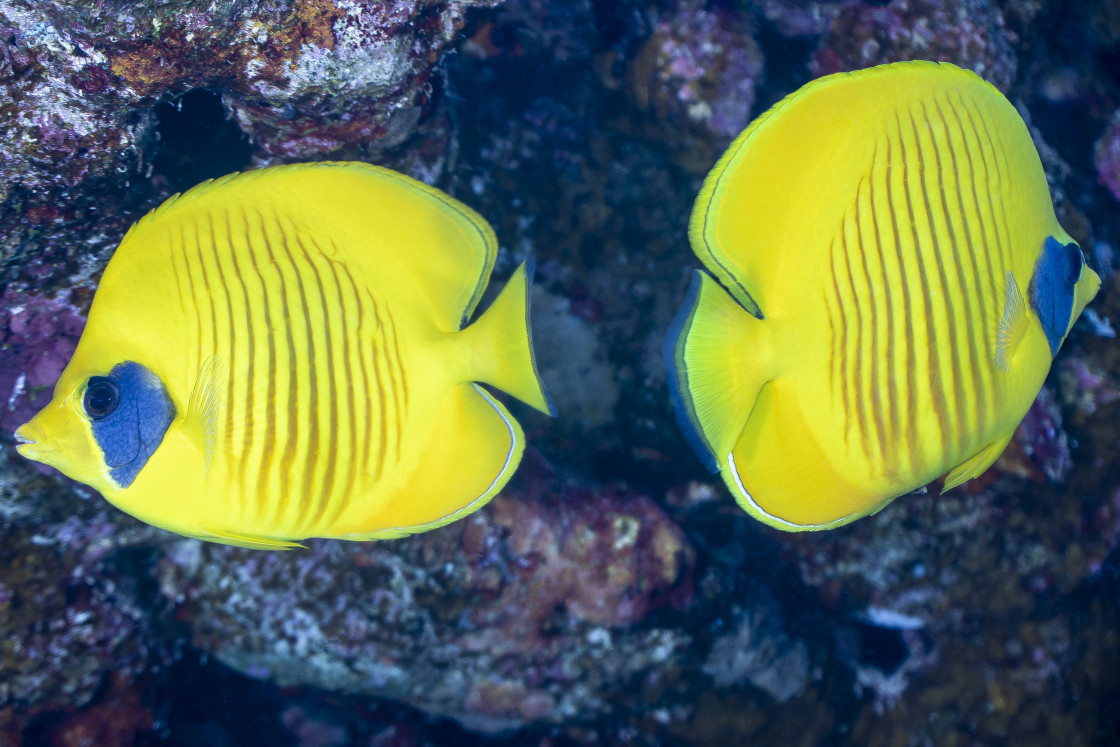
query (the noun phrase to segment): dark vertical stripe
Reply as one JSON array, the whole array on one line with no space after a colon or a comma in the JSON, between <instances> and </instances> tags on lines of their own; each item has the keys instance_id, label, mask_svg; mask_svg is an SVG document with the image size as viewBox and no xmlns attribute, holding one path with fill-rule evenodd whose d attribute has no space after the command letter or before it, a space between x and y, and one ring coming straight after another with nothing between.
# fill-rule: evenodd
<instances>
[{"instance_id":1,"label":"dark vertical stripe","mask_svg":"<svg viewBox=\"0 0 1120 747\"><path fill-rule=\"evenodd\" d=\"M899 270L903 309L904 339L911 342L917 339L914 322L913 304L910 291L911 281L904 257L891 182L893 147L888 133L886 139L887 151L883 179L890 221L882 223L890 227L895 257ZM907 441L911 471L923 470L925 461L919 440L915 435L917 423L917 361L916 356L907 345L906 352L906 363L904 367L906 410L906 431L894 434L896 439L903 439ZM879 221L876 215L875 225L877 245L884 246ZM875 187L873 178L869 189L874 192Z\"/></svg>"},{"instance_id":2,"label":"dark vertical stripe","mask_svg":"<svg viewBox=\"0 0 1120 747\"><path fill-rule=\"evenodd\" d=\"M180 225L180 251L184 268L190 287L190 294L195 321L196 331L195 341L197 348L189 352L198 358L193 361L190 370L196 373L200 372L202 362L207 356L202 352L203 342L202 338L203 330L200 302L200 292L195 286L195 274L191 270L191 265L187 252L186 225L183 221Z\"/></svg>"},{"instance_id":3,"label":"dark vertical stripe","mask_svg":"<svg viewBox=\"0 0 1120 747\"><path fill-rule=\"evenodd\" d=\"M394 447L397 459L401 459L401 441L403 430L403 415L401 401L400 385L396 372L397 366L390 349L385 326L382 321L381 311L371 293L366 288L366 294L374 311L380 343L376 349L382 355L389 378L393 397ZM383 400L383 409L387 407L388 402ZM388 308L384 314L389 315Z\"/></svg>"},{"instance_id":4,"label":"dark vertical stripe","mask_svg":"<svg viewBox=\"0 0 1120 747\"><path fill-rule=\"evenodd\" d=\"M1012 244L1010 228L1011 221L1007 213L1007 201L1006 196L1017 186L1010 183L1010 176L1011 170L1006 161L1006 153L997 140L991 133L986 120L981 117L980 122L993 154L993 161L996 165L997 186L996 190L1000 197L998 201L1000 215L996 217L994 207L992 212L997 228L1002 229L1003 239L1001 248L1006 252L1006 265L1008 269L1014 269L1014 248ZM989 191L989 203L992 197Z\"/></svg>"},{"instance_id":5,"label":"dark vertical stripe","mask_svg":"<svg viewBox=\"0 0 1120 747\"><path fill-rule=\"evenodd\" d=\"M838 338L835 322L837 314L826 290L822 294L829 325L830 348L829 361L829 389L831 397L835 400L839 393L838 388L836 367L838 360L836 349ZM830 251L830 274L835 285L834 247Z\"/></svg>"},{"instance_id":6,"label":"dark vertical stripe","mask_svg":"<svg viewBox=\"0 0 1120 747\"><path fill-rule=\"evenodd\" d=\"M946 107L951 115L962 147L958 148L954 142L949 149L951 157L951 172L957 192L958 207L965 230L974 272L979 280L981 270L986 268L987 291L977 288L977 293L982 294L991 301L995 310L995 316L985 315L980 325L983 336L983 349L987 356L994 355L995 332L1001 309L997 308L1000 293L995 270L992 264L992 251L998 251L998 247L994 247L983 237L983 225L977 226L969 218L965 202L966 187L961 180L961 169L957 160L958 149L965 156L966 162L964 169L969 177L973 206L976 212L976 220L983 222L977 194L976 175L977 165L973 162L972 149L966 130L952 101L946 100ZM935 105L947 131L951 128L940 104L935 99ZM979 267L977 255L982 255L985 263L984 268Z\"/></svg>"},{"instance_id":7,"label":"dark vertical stripe","mask_svg":"<svg viewBox=\"0 0 1120 747\"><path fill-rule=\"evenodd\" d=\"M337 308L341 316L345 316L345 309L332 303L326 293L322 277L322 270L315 258L331 263L312 238L314 257L301 240L297 239L305 261L313 272L320 301L320 313L323 326L326 369L329 426L324 447L327 459L322 475L320 489L313 500L309 493L309 500L300 519L301 528L307 529L316 524L321 518L335 486L339 441L338 425L340 404L337 389L337 372L335 364L336 348L341 346L341 340L336 339L331 324L332 309ZM334 301L339 302L339 298L335 296Z\"/></svg>"},{"instance_id":8,"label":"dark vertical stripe","mask_svg":"<svg viewBox=\"0 0 1120 747\"><path fill-rule=\"evenodd\" d=\"M966 268L961 253L961 243L946 193L946 180L957 173L956 159L948 125L935 101L935 105L943 128L944 142L940 144L930 135L937 165L936 180L940 197L940 205L943 219L948 230L960 295L964 306L965 321L960 328L966 339L972 382L970 387L965 388L961 370L955 371L955 379L960 382L963 393L962 400L966 422L970 421L971 430L966 431L970 437L977 435L980 429L983 396L986 388L980 365L982 357L974 327L977 320L983 320L983 315L979 309L974 308L974 301L981 301L977 296L979 270L976 263L975 250L971 247L965 247L971 269L971 276L966 275ZM950 152L950 172L946 172L942 154L943 150ZM923 114L927 121L932 121L924 102L922 103ZM970 391L976 399L972 405L965 399ZM963 221L963 211L958 214ZM974 283L968 282L970 276Z\"/></svg>"},{"instance_id":9,"label":"dark vertical stripe","mask_svg":"<svg viewBox=\"0 0 1120 747\"><path fill-rule=\"evenodd\" d=\"M855 334L853 354L845 362L852 388L861 444L864 453L868 455L868 432L867 409L862 393L860 364L863 359L862 347L864 327L864 315L855 284L851 255L847 240L847 226L842 226L841 247L845 260L846 275L852 299L852 306L855 312ZM845 223L853 218L850 210Z\"/></svg>"},{"instance_id":10,"label":"dark vertical stripe","mask_svg":"<svg viewBox=\"0 0 1120 747\"><path fill-rule=\"evenodd\" d=\"M261 461L258 467L254 493L258 496L257 501L261 516L268 516L264 513L263 496L271 494L272 472L276 447L277 365L276 344L272 313L273 294L269 289L257 260L257 252L251 244L247 253L262 291L263 329L267 339L268 351L265 397L266 413L262 439ZM241 217L247 242L253 241L248 215L243 209ZM271 260L272 254L263 225L260 225L260 231ZM247 309L247 322L251 323L248 307L248 294L246 289Z\"/></svg>"},{"instance_id":11,"label":"dark vertical stripe","mask_svg":"<svg viewBox=\"0 0 1120 747\"><path fill-rule=\"evenodd\" d=\"M216 233L214 213L207 213L206 218L210 248L217 274L217 283L213 292L220 290L226 306L227 316L227 325L226 336L228 340L226 391L224 399L225 408L225 430L230 456L236 460L242 459L244 452L243 444L236 444L234 436L234 414L238 404L235 391L235 382L237 378L237 363L235 333L232 304L228 286L222 266ZM230 465L236 468L240 465Z\"/></svg>"},{"instance_id":12,"label":"dark vertical stripe","mask_svg":"<svg viewBox=\"0 0 1120 747\"><path fill-rule=\"evenodd\" d=\"M960 118L960 111L950 100L950 109L961 124L961 130L965 145L964 152L968 157L973 206L980 224L979 229L985 244L983 253L989 274L989 289L993 312L991 318L984 323L987 342L986 351L986 367L993 378L998 375L993 368L995 352L995 340L998 324L1004 310L1005 290L1003 286L1004 270L1010 266L994 267L992 262L1002 263L1000 243L993 216L985 214L980 201L980 194L991 189L991 178L978 132L969 112L964 108L964 114L970 124L966 128ZM993 384L989 391L989 411L994 418L997 406L996 398L1000 389ZM982 177L978 186L978 166L983 168ZM973 150L979 152L979 158L974 158Z\"/></svg>"},{"instance_id":13,"label":"dark vertical stripe","mask_svg":"<svg viewBox=\"0 0 1120 747\"><path fill-rule=\"evenodd\" d=\"M235 366L235 354L238 346L230 281L226 277L221 265L221 259L212 218L211 223L211 233L215 263L218 267L228 306L229 314L230 355L227 376L227 397L226 402L227 432L233 435L233 423L239 421L244 424L245 430L239 455L240 463L236 467L239 496L244 502L252 499L246 488L246 477L251 452L254 444L253 433L254 360L255 352L254 327L249 299L237 260L237 250L232 231L230 214L225 213L226 238L229 258L232 264L232 274L237 278L244 302L244 313L246 325L247 363L245 394L244 401L235 395L235 380L240 376ZM235 419L235 410L241 415Z\"/></svg>"},{"instance_id":14,"label":"dark vertical stripe","mask_svg":"<svg viewBox=\"0 0 1120 747\"><path fill-rule=\"evenodd\" d=\"M845 365L847 346L847 335L848 321L846 317L838 280L838 272L835 239L830 250L832 283L836 306L837 324L832 325L833 345L833 355L835 359L835 370L834 374L838 380L843 413L845 417L845 424L844 433L846 442L853 423L849 388Z\"/></svg>"},{"instance_id":15,"label":"dark vertical stripe","mask_svg":"<svg viewBox=\"0 0 1120 747\"><path fill-rule=\"evenodd\" d=\"M217 348L218 344L217 335L216 311L214 303L214 293L210 281L203 254L202 237L198 230L198 226L195 224L197 261L203 282L202 295L206 300L210 313L209 330L210 344L205 350L201 360L218 353ZM230 433L225 434L227 439Z\"/></svg>"},{"instance_id":16,"label":"dark vertical stripe","mask_svg":"<svg viewBox=\"0 0 1120 747\"><path fill-rule=\"evenodd\" d=\"M339 304L341 327L342 356L346 386L346 398L343 404L347 413L347 424L346 441L348 448L344 457L346 468L342 490L336 492L329 502L324 502L324 509L329 508L329 513L325 514L325 522L319 517L322 527L332 527L346 507L348 500L359 487L356 483L358 461L357 416L357 406L354 389L355 378L352 363L355 354L360 358L360 338L355 345L351 337L347 301L338 272L338 263L328 258L327 265L331 272ZM368 438L363 445L368 453L369 442ZM352 300L357 305L357 298Z\"/></svg>"},{"instance_id":17,"label":"dark vertical stripe","mask_svg":"<svg viewBox=\"0 0 1120 747\"><path fill-rule=\"evenodd\" d=\"M950 445L950 434L945 422L948 415L948 405L940 371L939 342L932 307L931 288L918 232L917 223L910 186L910 170L902 130L902 124L896 112L896 120L903 173L904 193L915 254L919 270L925 305L927 336L930 354L929 375L929 384L933 397L933 407L941 432L942 456L947 453ZM942 285L942 297L946 289Z\"/></svg>"},{"instance_id":18,"label":"dark vertical stripe","mask_svg":"<svg viewBox=\"0 0 1120 747\"><path fill-rule=\"evenodd\" d=\"M893 313L893 302L890 281L888 277L886 263L877 227L877 220L868 188L867 195L870 207L870 220L875 228L873 235L883 291L883 314L885 322L885 358L879 355L879 346L873 347L873 361L877 362L882 357L886 371L885 382L883 372L877 364L873 369L874 398L877 414L877 432L881 465L885 475L893 477L898 468L897 444L899 439L900 429L894 354ZM856 222L860 245L863 249L860 254L864 257L864 270L868 275L868 289L875 287L871 281L867 261L867 242L863 234L860 220L862 209L858 204L867 182L867 177L863 177L857 190L857 217ZM883 409L887 410L889 426L881 420ZM885 408L881 398L885 391L887 401ZM879 295L871 292L872 298Z\"/></svg>"},{"instance_id":19,"label":"dark vertical stripe","mask_svg":"<svg viewBox=\"0 0 1120 747\"><path fill-rule=\"evenodd\" d=\"M183 284L179 269L179 263L175 253L175 248L172 241L171 251L168 253L169 262L173 270L174 280L180 305L180 310L185 313L186 311L186 305L183 293ZM180 242L183 236L182 226L180 226ZM184 266L184 272L189 272L189 268Z\"/></svg>"},{"instance_id":20,"label":"dark vertical stripe","mask_svg":"<svg viewBox=\"0 0 1120 747\"><path fill-rule=\"evenodd\" d=\"M281 499L275 507L269 501L263 514L278 523L283 521L283 498L292 494L292 488L289 481L294 465L299 436L298 404L300 400L300 389L292 327L291 309L288 299L288 287L284 272L273 246L265 218L258 214L270 264L275 272L279 285L281 304L281 322L284 329L288 355L287 369L288 381L288 417L285 422L283 455L280 462L280 468L284 474L278 475L281 490L277 492ZM282 244L287 244L282 229L278 224L272 223L271 227L278 232ZM273 403L277 402L280 394L277 390ZM271 412L269 416L275 418L275 412Z\"/></svg>"},{"instance_id":21,"label":"dark vertical stripe","mask_svg":"<svg viewBox=\"0 0 1120 747\"><path fill-rule=\"evenodd\" d=\"M301 269L297 263L289 239L289 231L298 243L298 229L291 224L279 225L282 246L296 283L296 289L299 299L303 331L307 341L307 357L303 362L308 372L308 398L306 404L292 396L288 401L288 419L294 423L305 416L308 427L308 439L300 462L303 467L302 480L297 494L299 503L296 514L302 516L312 495L313 479L319 465L320 456L318 379L317 375L318 361L310 311Z\"/></svg>"},{"instance_id":22,"label":"dark vertical stripe","mask_svg":"<svg viewBox=\"0 0 1120 747\"><path fill-rule=\"evenodd\" d=\"M1010 242L1006 226L996 214L996 209L991 196L993 191L1001 191L1003 187L1003 178L996 157L995 148L983 118L974 114L971 107L964 98L960 95L961 104L977 137L978 147L986 176L984 188L981 193L986 199L989 220L994 229L997 239L996 243L1002 266L1005 270L1013 270ZM988 156L989 152L991 156L990 161Z\"/></svg>"},{"instance_id":23,"label":"dark vertical stripe","mask_svg":"<svg viewBox=\"0 0 1120 747\"><path fill-rule=\"evenodd\" d=\"M353 278L344 264L342 268L354 295L359 317L358 339L359 343L358 357L363 377L364 392L367 408L367 419L366 440L363 451L363 473L380 479L383 471L387 454L386 409L387 403L378 364L378 359L373 340L373 329L367 329L366 314L367 310L363 303L363 299ZM376 437L378 450L378 456L375 468L371 470L368 461L372 448L370 432L373 420L373 409L375 402L370 376L370 367L367 363L367 355L372 356L372 380L377 386L376 406L379 414L379 430Z\"/></svg>"},{"instance_id":24,"label":"dark vertical stripe","mask_svg":"<svg viewBox=\"0 0 1120 747\"><path fill-rule=\"evenodd\" d=\"M394 358L401 386L402 402L401 419L403 420L407 417L407 413L409 402L409 395L407 378L403 366L403 360L400 353L399 344L399 340L393 316L387 308L386 313L386 317L390 330L392 334Z\"/></svg>"}]
</instances>

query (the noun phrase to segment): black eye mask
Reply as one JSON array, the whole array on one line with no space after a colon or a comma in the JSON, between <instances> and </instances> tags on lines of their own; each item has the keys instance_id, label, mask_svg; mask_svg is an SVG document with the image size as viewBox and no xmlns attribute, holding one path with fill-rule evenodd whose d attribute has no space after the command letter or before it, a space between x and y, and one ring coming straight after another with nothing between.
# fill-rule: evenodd
<instances>
[{"instance_id":1,"label":"black eye mask","mask_svg":"<svg viewBox=\"0 0 1120 747\"><path fill-rule=\"evenodd\" d=\"M83 408L91 419L92 431L113 479L122 489L130 486L159 446L176 413L175 407L158 376L138 363L127 361L115 366L107 377L91 377L83 395Z\"/></svg>"}]
</instances>

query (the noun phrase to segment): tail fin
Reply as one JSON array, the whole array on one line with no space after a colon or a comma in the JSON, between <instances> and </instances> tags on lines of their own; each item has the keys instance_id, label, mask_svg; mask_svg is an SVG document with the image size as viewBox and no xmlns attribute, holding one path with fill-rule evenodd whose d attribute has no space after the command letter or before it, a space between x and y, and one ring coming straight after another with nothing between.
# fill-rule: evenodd
<instances>
[{"instance_id":1,"label":"tail fin","mask_svg":"<svg viewBox=\"0 0 1120 747\"><path fill-rule=\"evenodd\" d=\"M555 417L555 409L545 390L537 370L529 322L529 296L533 267L530 259L519 267L491 305L473 324L460 332L477 352L471 375L475 380L497 387L538 410Z\"/></svg>"},{"instance_id":2,"label":"tail fin","mask_svg":"<svg viewBox=\"0 0 1120 747\"><path fill-rule=\"evenodd\" d=\"M670 396L675 415L686 438L696 454L713 473L721 470L723 460L735 445L746 423L761 388L769 377L769 349L760 338L765 323L746 311L706 272L696 271L685 302L669 330L663 350L670 376Z\"/></svg>"}]
</instances>

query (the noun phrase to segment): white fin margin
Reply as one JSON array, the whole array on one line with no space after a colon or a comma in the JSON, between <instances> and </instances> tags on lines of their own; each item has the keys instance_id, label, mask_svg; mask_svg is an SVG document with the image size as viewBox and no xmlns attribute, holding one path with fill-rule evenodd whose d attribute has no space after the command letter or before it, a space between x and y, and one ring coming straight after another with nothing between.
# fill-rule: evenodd
<instances>
[{"instance_id":1,"label":"white fin margin","mask_svg":"<svg viewBox=\"0 0 1120 747\"><path fill-rule=\"evenodd\" d=\"M505 424L509 433L510 445L503 465L490 485L482 494L466 506L455 512L451 516L473 511L472 506L484 499L488 499L510 468L517 445L516 431L513 424L507 416L504 410L490 394L476 383L472 384L477 392L489 403Z\"/></svg>"},{"instance_id":2,"label":"white fin margin","mask_svg":"<svg viewBox=\"0 0 1120 747\"><path fill-rule=\"evenodd\" d=\"M429 522L405 527L390 527L370 533L354 533L341 537L345 539L373 540L398 538L444 526L472 513L480 503L484 504L492 498L496 488L510 469L517 446L516 429L500 404L485 390L476 383L471 383L476 390L498 414L507 428L510 439L509 449L503 465L485 491L469 503L452 513Z\"/></svg>"},{"instance_id":3,"label":"white fin margin","mask_svg":"<svg viewBox=\"0 0 1120 747\"><path fill-rule=\"evenodd\" d=\"M759 516L765 517L764 521L777 528L786 528L790 531L807 531L828 529L845 523L850 520L851 516L823 524L797 524L777 517L764 510L753 498L748 492L742 482L735 462L733 452L729 452L727 458L727 465L734 479L735 484L741 496Z\"/></svg>"}]
</instances>

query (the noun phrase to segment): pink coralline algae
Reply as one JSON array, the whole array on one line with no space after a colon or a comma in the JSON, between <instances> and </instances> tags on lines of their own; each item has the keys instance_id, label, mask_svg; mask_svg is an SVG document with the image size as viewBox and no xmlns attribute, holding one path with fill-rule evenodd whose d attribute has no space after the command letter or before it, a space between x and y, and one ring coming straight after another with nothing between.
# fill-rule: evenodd
<instances>
[{"instance_id":1,"label":"pink coralline algae","mask_svg":"<svg viewBox=\"0 0 1120 747\"><path fill-rule=\"evenodd\" d=\"M0 430L11 432L28 419L50 399L55 382L71 356L86 322L74 307L39 295L9 289L0 296Z\"/></svg>"},{"instance_id":2,"label":"pink coralline algae","mask_svg":"<svg viewBox=\"0 0 1120 747\"><path fill-rule=\"evenodd\" d=\"M198 87L216 92L244 135L251 139L259 162L326 157L373 158L408 138L431 103L432 73L442 53L455 38L469 6L492 6L497 0L473 0L366 2L359 0L197 0L119 4L63 2L59 0L11 0L0 4L0 120L5 123L4 147L0 149L0 202L9 201L0 212L0 266L53 241L28 228L59 222L112 216L152 189L151 164L158 145L157 103Z\"/></svg>"},{"instance_id":3,"label":"pink coralline algae","mask_svg":"<svg viewBox=\"0 0 1120 747\"><path fill-rule=\"evenodd\" d=\"M693 552L682 531L647 497L611 488L597 493L571 488L546 496L531 488L518 495L500 495L484 510L438 531L391 543L308 542L309 551L260 553L185 540L162 561L160 575L164 596L179 603L181 618L190 622L195 645L233 667L284 684L308 684L340 691L375 693L458 718L478 728L491 729L540 720L559 721L566 712L590 717L621 696L614 690L619 671L650 677L665 669L688 638L655 626L630 627L658 607L686 605L691 600ZM626 708L641 710L640 703L626 701Z\"/></svg>"},{"instance_id":4,"label":"pink coralline algae","mask_svg":"<svg viewBox=\"0 0 1120 747\"><path fill-rule=\"evenodd\" d=\"M1094 161L1100 183L1104 185L1119 202L1120 200L1120 109L1112 115L1109 125L1101 137L1097 142L1094 149Z\"/></svg>"},{"instance_id":5,"label":"pink coralline algae","mask_svg":"<svg viewBox=\"0 0 1120 747\"><path fill-rule=\"evenodd\" d=\"M639 106L656 110L659 115L677 123L698 126L726 140L736 135L749 123L755 100L755 90L763 71L763 55L753 36L751 20L743 14L724 8L705 9L702 3L688 2L674 5L674 13L659 20L652 36L639 53L628 74L631 91Z\"/></svg>"},{"instance_id":6,"label":"pink coralline algae","mask_svg":"<svg viewBox=\"0 0 1120 747\"><path fill-rule=\"evenodd\" d=\"M1005 92L1015 79L1018 62L1011 41L1015 35L1006 27L1001 9L987 0L893 0L886 4L861 2L850 0L843 5L825 33L811 63L811 71L817 76L842 71L855 70L890 62L919 59L951 62L974 71Z\"/></svg>"}]
</instances>

